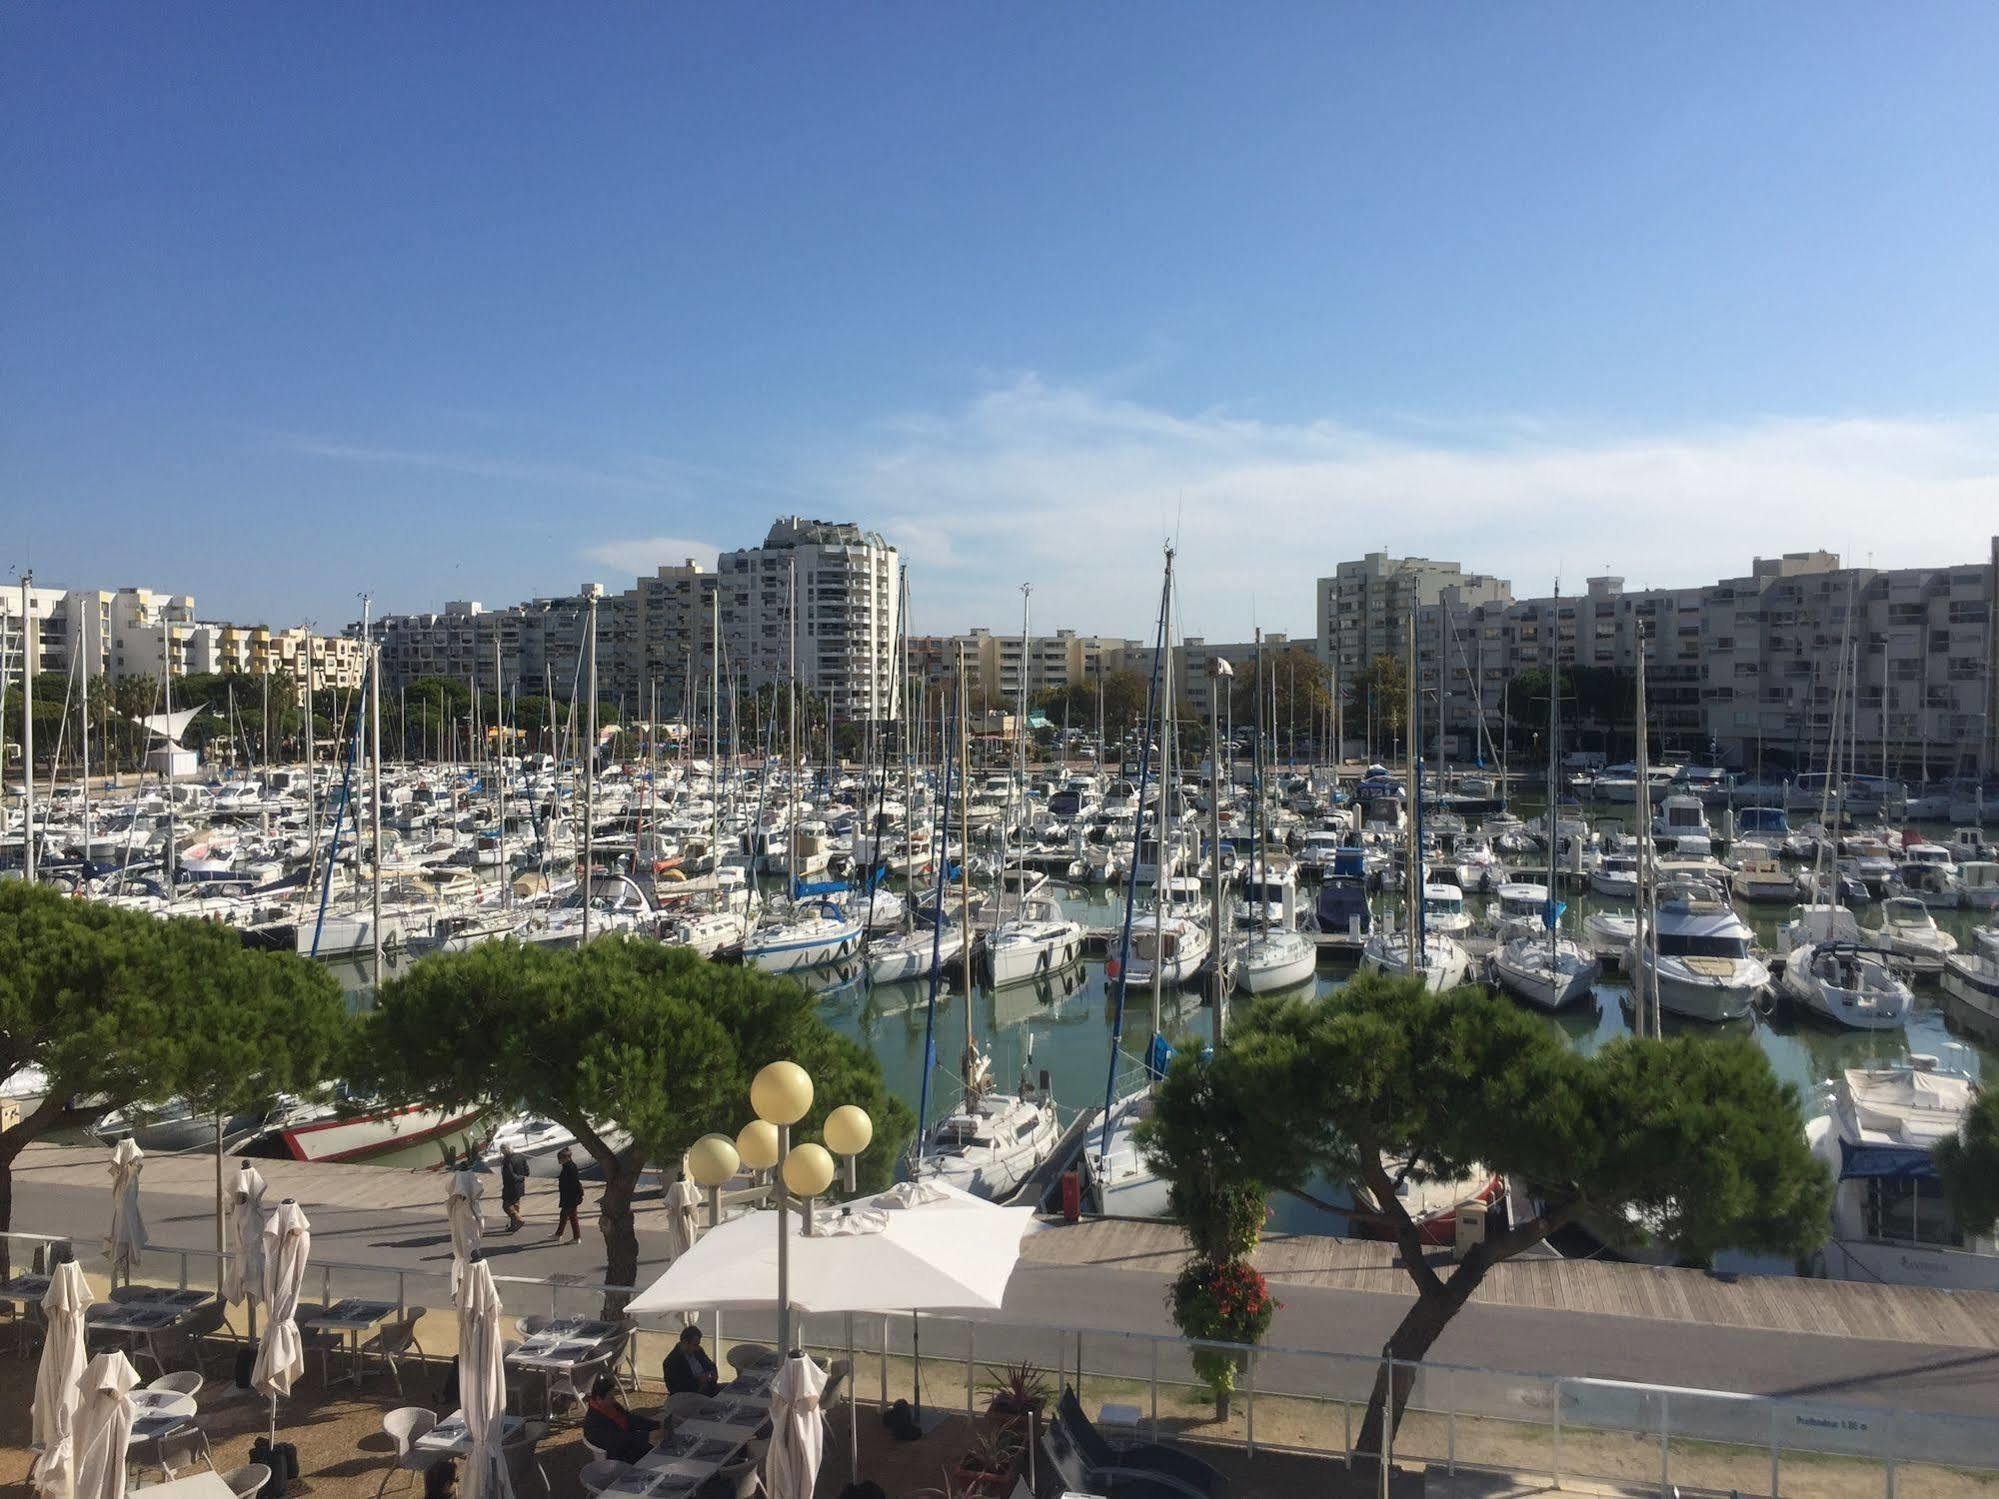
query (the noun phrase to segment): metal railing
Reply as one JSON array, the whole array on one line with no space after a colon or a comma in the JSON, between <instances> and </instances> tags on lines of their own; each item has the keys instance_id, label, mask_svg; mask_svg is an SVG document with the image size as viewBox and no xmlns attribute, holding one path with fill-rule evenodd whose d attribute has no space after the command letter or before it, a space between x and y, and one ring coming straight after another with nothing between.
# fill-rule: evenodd
<instances>
[{"instance_id":1,"label":"metal railing","mask_svg":"<svg viewBox=\"0 0 1999 1499\"><path fill-rule=\"evenodd\" d=\"M1999 1419L1441 1363L1389 1364L1381 1357L1284 1346L1194 1342L1170 1335L925 1313L795 1315L795 1341L816 1352L852 1360L854 1392L976 1416L1001 1364L1032 1363L1058 1389L1069 1385L1107 1425L1150 1437L1315 1456L1348 1464L1373 1457L1356 1446L1367 1402L1383 1373L1409 1383L1404 1417L1389 1443L1390 1461L1547 1474L1556 1483L1567 1479L1724 1492L1780 1494L1787 1470L1838 1465L1846 1493L1869 1467L1879 1471L1885 1497L1950 1490L1999 1493ZM438 1269L372 1266L312 1258L307 1277L325 1304L353 1295L423 1307L440 1349L456 1336L446 1247ZM509 1314L595 1314L607 1294L632 1294L588 1277L493 1276ZM213 1250L148 1248L134 1280L180 1288L218 1284L226 1257ZM774 1315L696 1312L720 1354L733 1343L771 1339ZM681 1324L673 1315L639 1330L627 1348L632 1380L658 1368ZM1224 1411L1194 1370L1195 1353L1212 1353L1235 1365L1238 1383ZM45 1234L5 1234L17 1272L33 1250L61 1241ZM69 1240L86 1272L103 1278L107 1265L96 1246Z\"/></svg>"}]
</instances>

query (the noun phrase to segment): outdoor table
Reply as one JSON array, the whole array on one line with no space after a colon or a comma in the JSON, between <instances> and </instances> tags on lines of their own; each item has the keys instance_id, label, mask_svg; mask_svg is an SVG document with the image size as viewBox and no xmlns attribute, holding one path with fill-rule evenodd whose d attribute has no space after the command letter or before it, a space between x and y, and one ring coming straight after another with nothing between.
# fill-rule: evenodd
<instances>
[{"instance_id":1,"label":"outdoor table","mask_svg":"<svg viewBox=\"0 0 1999 1499\"><path fill-rule=\"evenodd\" d=\"M577 1368L603 1355L607 1341L619 1331L614 1324L577 1319L564 1319L545 1327L525 1339L504 1358L508 1365L541 1376L544 1393L545 1415L552 1420L552 1375L570 1375ZM590 1329L602 1329L593 1336Z\"/></svg>"},{"instance_id":2,"label":"outdoor table","mask_svg":"<svg viewBox=\"0 0 1999 1499\"><path fill-rule=\"evenodd\" d=\"M212 1299L212 1293L200 1290L165 1287L141 1286L126 1288L127 1293L123 1304L169 1305L184 1312L197 1309Z\"/></svg>"},{"instance_id":3,"label":"outdoor table","mask_svg":"<svg viewBox=\"0 0 1999 1499\"><path fill-rule=\"evenodd\" d=\"M234 1493L220 1475L212 1471L202 1471L159 1484L135 1486L128 1491L132 1495L143 1494L153 1499L235 1499Z\"/></svg>"},{"instance_id":4,"label":"outdoor table","mask_svg":"<svg viewBox=\"0 0 1999 1499\"><path fill-rule=\"evenodd\" d=\"M346 1297L303 1324L307 1329L346 1334L350 1344L352 1363L349 1381L359 1386L361 1379L360 1337L398 1309L395 1303Z\"/></svg>"},{"instance_id":5,"label":"outdoor table","mask_svg":"<svg viewBox=\"0 0 1999 1499\"><path fill-rule=\"evenodd\" d=\"M195 1396L175 1391L145 1389L132 1391L128 1397L138 1412L143 1415L173 1416L183 1420L192 1418L198 1411Z\"/></svg>"},{"instance_id":6,"label":"outdoor table","mask_svg":"<svg viewBox=\"0 0 1999 1499\"><path fill-rule=\"evenodd\" d=\"M694 1419L683 1419L674 1427L677 1434L684 1434L707 1441L719 1441L731 1443L735 1448L741 1448L758 1435L758 1425L718 1420Z\"/></svg>"},{"instance_id":7,"label":"outdoor table","mask_svg":"<svg viewBox=\"0 0 1999 1499\"><path fill-rule=\"evenodd\" d=\"M134 1340L144 1340L146 1354L162 1372L166 1368L153 1341L156 1335L170 1330L187 1315L187 1309L168 1302L141 1300L95 1302L85 1310L86 1332L98 1330L120 1332L128 1335L128 1348Z\"/></svg>"},{"instance_id":8,"label":"outdoor table","mask_svg":"<svg viewBox=\"0 0 1999 1499\"><path fill-rule=\"evenodd\" d=\"M128 1447L172 1433L187 1424L188 1416L168 1411L143 1413L135 1417L128 1441Z\"/></svg>"},{"instance_id":9,"label":"outdoor table","mask_svg":"<svg viewBox=\"0 0 1999 1499\"><path fill-rule=\"evenodd\" d=\"M24 1307L40 1304L48 1289L51 1278L47 1275L23 1272L0 1284L0 1299Z\"/></svg>"},{"instance_id":10,"label":"outdoor table","mask_svg":"<svg viewBox=\"0 0 1999 1499\"><path fill-rule=\"evenodd\" d=\"M414 1446L428 1450L445 1452L462 1457L471 1452L472 1440L461 1409L454 1411L428 1433L418 1439ZM524 1424L521 1418L509 1414L502 1417L502 1441L509 1439L521 1430Z\"/></svg>"}]
</instances>

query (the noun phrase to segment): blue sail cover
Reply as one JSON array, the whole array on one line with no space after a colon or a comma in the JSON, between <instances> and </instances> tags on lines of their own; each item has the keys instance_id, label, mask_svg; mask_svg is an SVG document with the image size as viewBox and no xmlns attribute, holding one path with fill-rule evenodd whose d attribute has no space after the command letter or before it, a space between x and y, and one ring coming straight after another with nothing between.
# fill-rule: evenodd
<instances>
[{"instance_id":1,"label":"blue sail cover","mask_svg":"<svg viewBox=\"0 0 1999 1499\"><path fill-rule=\"evenodd\" d=\"M851 886L839 881L823 882L799 882L795 881L792 888L792 895L794 899L804 896L818 896L850 893Z\"/></svg>"},{"instance_id":2,"label":"blue sail cover","mask_svg":"<svg viewBox=\"0 0 1999 1499\"><path fill-rule=\"evenodd\" d=\"M1148 1049L1146 1064L1149 1074L1155 1078L1164 1078L1175 1052L1163 1035L1155 1033L1152 1037Z\"/></svg>"},{"instance_id":3,"label":"blue sail cover","mask_svg":"<svg viewBox=\"0 0 1999 1499\"><path fill-rule=\"evenodd\" d=\"M1558 926L1566 910L1566 903L1550 899L1544 902L1543 913L1544 927L1552 929Z\"/></svg>"},{"instance_id":4,"label":"blue sail cover","mask_svg":"<svg viewBox=\"0 0 1999 1499\"><path fill-rule=\"evenodd\" d=\"M1858 1145L1842 1140L1842 1179L1895 1178L1938 1181L1934 1160L1928 1151L1919 1148L1898 1146Z\"/></svg>"}]
</instances>

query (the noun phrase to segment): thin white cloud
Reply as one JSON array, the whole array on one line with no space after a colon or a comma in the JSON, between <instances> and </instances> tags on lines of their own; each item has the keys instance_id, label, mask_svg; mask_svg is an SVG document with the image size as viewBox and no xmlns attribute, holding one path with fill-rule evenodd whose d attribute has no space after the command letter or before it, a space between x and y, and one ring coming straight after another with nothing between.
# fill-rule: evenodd
<instances>
[{"instance_id":1,"label":"thin white cloud","mask_svg":"<svg viewBox=\"0 0 1999 1499\"><path fill-rule=\"evenodd\" d=\"M1508 578L1523 597L1609 571L1633 586L1699 583L1748 573L1752 557L1820 547L1882 567L1983 561L1999 521L1999 415L1777 418L1678 430L1608 432L1542 418L1383 433L1334 420L1274 424L1219 412L1183 414L1028 375L984 391L958 409L900 414L826 466L823 488L841 511L865 517L904 547L910 561L914 621L920 629L1013 628L1020 581L1033 581L1036 625L1142 637L1152 633L1162 542L1177 535L1182 598L1176 628L1217 639L1245 637L1252 624L1310 634L1316 578L1370 550L1456 559L1469 569Z\"/></svg>"},{"instance_id":2,"label":"thin white cloud","mask_svg":"<svg viewBox=\"0 0 1999 1499\"><path fill-rule=\"evenodd\" d=\"M289 435L278 442L287 452L339 462L424 470L513 483L564 488L583 488L641 494L662 494L674 487L659 476L562 462L520 461L472 453L388 448Z\"/></svg>"},{"instance_id":3,"label":"thin white cloud","mask_svg":"<svg viewBox=\"0 0 1999 1499\"><path fill-rule=\"evenodd\" d=\"M710 543L682 538L655 536L651 537L609 540L586 547L577 554L582 558L635 577L650 575L661 565L679 566L691 558L710 571L715 565L719 549Z\"/></svg>"}]
</instances>

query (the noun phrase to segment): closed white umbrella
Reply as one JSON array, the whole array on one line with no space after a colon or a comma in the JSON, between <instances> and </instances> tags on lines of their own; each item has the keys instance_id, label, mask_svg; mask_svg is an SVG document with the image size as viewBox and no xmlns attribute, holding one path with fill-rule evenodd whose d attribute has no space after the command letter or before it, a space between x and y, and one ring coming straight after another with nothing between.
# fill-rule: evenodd
<instances>
[{"instance_id":1,"label":"closed white umbrella","mask_svg":"<svg viewBox=\"0 0 1999 1499\"><path fill-rule=\"evenodd\" d=\"M72 1439L75 1453L74 1499L123 1499L127 1480L127 1449L136 1412L129 1395L139 1378L124 1354L116 1350L95 1356L81 1375Z\"/></svg>"},{"instance_id":2,"label":"closed white umbrella","mask_svg":"<svg viewBox=\"0 0 1999 1499\"><path fill-rule=\"evenodd\" d=\"M489 1267L482 1257L469 1262L459 1294L459 1392L461 1409L471 1444L461 1484L461 1499L511 1499L512 1490L502 1451L506 1389L501 1327L502 1306Z\"/></svg>"},{"instance_id":3,"label":"closed white umbrella","mask_svg":"<svg viewBox=\"0 0 1999 1499\"><path fill-rule=\"evenodd\" d=\"M480 1250L485 1226L482 1207L483 1181L477 1173L469 1169L461 1169L451 1174L447 1191L447 1215L452 1243L451 1285L454 1297L458 1292L465 1268L474 1254Z\"/></svg>"},{"instance_id":4,"label":"closed white umbrella","mask_svg":"<svg viewBox=\"0 0 1999 1499\"><path fill-rule=\"evenodd\" d=\"M141 1253L148 1242L139 1202L139 1184L144 1154L130 1136L117 1142L111 1155L112 1203L110 1230L103 1247L109 1263L111 1282L116 1285L121 1271L127 1283L141 1262Z\"/></svg>"},{"instance_id":5,"label":"closed white umbrella","mask_svg":"<svg viewBox=\"0 0 1999 1499\"><path fill-rule=\"evenodd\" d=\"M78 1263L72 1260L56 1265L42 1301L46 1331L32 1410L32 1440L42 1451L31 1472L34 1488L53 1499L70 1499L77 1466L73 1435L85 1359L85 1311L94 1299Z\"/></svg>"},{"instance_id":6,"label":"closed white umbrella","mask_svg":"<svg viewBox=\"0 0 1999 1499\"><path fill-rule=\"evenodd\" d=\"M262 1293L269 1322L260 1341L252 1375L252 1386L271 1399L271 1440L275 1443L277 1399L288 1393L295 1379L303 1372L305 1363L301 1337L295 1321L310 1249L310 1224L297 1202L285 1198L271 1214L262 1231L264 1266Z\"/></svg>"},{"instance_id":7,"label":"closed white umbrella","mask_svg":"<svg viewBox=\"0 0 1999 1499\"><path fill-rule=\"evenodd\" d=\"M227 1267L224 1282L225 1299L232 1304L257 1301L261 1298L264 1267L263 1228L268 1211L264 1200L269 1186L256 1167L245 1164L239 1170L235 1184L232 1217L234 1252Z\"/></svg>"},{"instance_id":8,"label":"closed white umbrella","mask_svg":"<svg viewBox=\"0 0 1999 1499\"><path fill-rule=\"evenodd\" d=\"M699 1236L702 1193L697 1184L684 1172L669 1188L665 1196L667 1249L669 1263L678 1259L692 1249ZM682 1326L691 1325L697 1320L694 1311L682 1310L681 1317Z\"/></svg>"},{"instance_id":9,"label":"closed white umbrella","mask_svg":"<svg viewBox=\"0 0 1999 1499\"><path fill-rule=\"evenodd\" d=\"M787 1358L773 1386L771 1400L773 1427L766 1458L764 1485L769 1499L812 1499L823 1454L824 1434L820 1400L827 1376L812 1360L800 1353Z\"/></svg>"}]
</instances>

